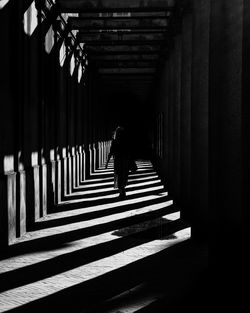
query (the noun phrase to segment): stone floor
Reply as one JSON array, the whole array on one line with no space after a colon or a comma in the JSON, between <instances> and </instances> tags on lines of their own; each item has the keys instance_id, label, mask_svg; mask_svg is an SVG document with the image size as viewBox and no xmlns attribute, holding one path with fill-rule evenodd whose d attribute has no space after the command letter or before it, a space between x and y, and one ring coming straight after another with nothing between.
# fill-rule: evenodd
<instances>
[{"instance_id":1,"label":"stone floor","mask_svg":"<svg viewBox=\"0 0 250 313\"><path fill-rule=\"evenodd\" d=\"M19 239L6 255L0 259L0 312L55 312L52 308L55 304L60 312L71 307L73 312L92 312L119 313L138 312L148 307L166 296L166 289L163 277L173 270L179 276L174 259L175 268L166 267L162 276L162 260L172 263L171 251L190 241L191 235L191 227L181 219L179 210L168 196L150 162L138 162L138 170L136 174L130 175L126 199L118 202L117 195L112 186L112 166L107 170L101 169L96 171L94 178L86 181L57 208L57 210L37 222L32 230ZM202 259L206 255L202 249ZM85 205L91 200L91 206ZM159 276L159 281L154 279ZM70 207L73 202L74 208Z\"/></svg>"}]
</instances>

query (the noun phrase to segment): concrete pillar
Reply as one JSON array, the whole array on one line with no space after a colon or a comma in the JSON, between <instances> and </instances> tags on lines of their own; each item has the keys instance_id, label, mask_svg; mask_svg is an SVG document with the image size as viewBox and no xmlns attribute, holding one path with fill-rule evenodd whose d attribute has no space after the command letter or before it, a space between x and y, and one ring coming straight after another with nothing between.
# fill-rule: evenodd
<instances>
[{"instance_id":1,"label":"concrete pillar","mask_svg":"<svg viewBox=\"0 0 250 313\"><path fill-rule=\"evenodd\" d=\"M166 78L166 82L165 87L161 88L165 99L164 104L164 133L163 131L164 139L164 159L165 159L163 163L165 164L164 168L164 172L166 176L166 179L165 184L168 188L169 184L170 170L169 161L170 163L170 147L169 149L170 141L169 123L170 107L170 98L171 100L170 93L170 81L171 77L170 72L170 68L169 61L167 61L166 66L164 69L164 74Z\"/></svg>"},{"instance_id":2,"label":"concrete pillar","mask_svg":"<svg viewBox=\"0 0 250 313\"><path fill-rule=\"evenodd\" d=\"M16 174L15 170L16 156L15 124L16 120L16 109L13 90L13 59L10 52L14 49L12 38L13 30L11 21L12 19L12 15L13 3L5 6L0 12L0 36L2 44L0 51L0 93L1 97L0 114L0 185L0 244L1 248L14 242L16 238L16 220L17 216L16 207Z\"/></svg>"},{"instance_id":3,"label":"concrete pillar","mask_svg":"<svg viewBox=\"0 0 250 313\"><path fill-rule=\"evenodd\" d=\"M56 157L58 133L58 129L59 125L58 121L58 117L60 110L58 100L58 68L60 68L59 63L59 39L57 36L56 27L49 30L46 34L45 46L45 50L43 55L45 67L44 72L44 103L45 101L44 110L44 153L46 169L46 174L44 183L47 185L43 187L46 192L46 207L44 207L44 214L48 214L55 204L56 196L56 184L55 179L57 162ZM51 42L55 42L51 50L50 46ZM45 31L46 33L47 27Z\"/></svg>"},{"instance_id":4,"label":"concrete pillar","mask_svg":"<svg viewBox=\"0 0 250 313\"><path fill-rule=\"evenodd\" d=\"M242 227L242 232L243 236L249 233L249 218L247 213L249 209L250 205L250 199L249 195L250 185L250 108L249 104L250 98L250 90L249 86L250 82L250 61L249 57L250 53L250 2L246 0L244 2L243 30L243 44L242 77L242 136L243 142L242 156L243 164L242 168L243 172L243 203L242 220L243 218Z\"/></svg>"},{"instance_id":5,"label":"concrete pillar","mask_svg":"<svg viewBox=\"0 0 250 313\"><path fill-rule=\"evenodd\" d=\"M174 172L173 168L174 158L174 70L175 72L174 63L174 58L173 53L172 51L168 60L169 67L168 84L168 90L169 94L168 99L168 119L167 123L168 127L167 131L169 135L168 136L168 178L167 178L169 182L168 188L170 195L174 195Z\"/></svg>"},{"instance_id":6,"label":"concrete pillar","mask_svg":"<svg viewBox=\"0 0 250 313\"><path fill-rule=\"evenodd\" d=\"M191 130L191 194L189 214L189 218L192 222L192 235L197 237L206 236L208 229L208 176L208 128L209 110L208 105L209 92L209 87L208 83L209 79L209 51L210 3L206 0L195 0L193 3L193 14L192 65L192 77Z\"/></svg>"},{"instance_id":7,"label":"concrete pillar","mask_svg":"<svg viewBox=\"0 0 250 313\"><path fill-rule=\"evenodd\" d=\"M16 239L16 224L17 220L16 209L16 172L9 172L4 175L1 179L0 183L1 201L1 211L0 215L1 229L0 233L1 237L0 240L1 246L5 246L10 245L14 243Z\"/></svg>"},{"instance_id":8,"label":"concrete pillar","mask_svg":"<svg viewBox=\"0 0 250 313\"><path fill-rule=\"evenodd\" d=\"M26 204L27 206L26 199L26 172L24 171L19 171L20 190L19 205L19 213L19 235L21 236L26 233L27 229L27 222Z\"/></svg>"},{"instance_id":9,"label":"concrete pillar","mask_svg":"<svg viewBox=\"0 0 250 313\"><path fill-rule=\"evenodd\" d=\"M174 68L173 75L174 85L173 112L173 176L172 174L173 180L173 193L174 197L178 200L180 196L180 138L180 128L181 106L181 74L182 62L181 64L182 56L182 46L181 35L177 35L175 39L174 56Z\"/></svg>"},{"instance_id":10,"label":"concrete pillar","mask_svg":"<svg viewBox=\"0 0 250 313\"><path fill-rule=\"evenodd\" d=\"M218 244L222 239L224 245L224 239L220 234L235 235L235 231L240 229L242 218L242 119L242 52L243 18L243 0L219 1L211 0L210 35L210 82L209 95L210 139L209 143L210 153L210 178L210 216L212 223L215 236L215 240Z\"/></svg>"},{"instance_id":11,"label":"concrete pillar","mask_svg":"<svg viewBox=\"0 0 250 313\"><path fill-rule=\"evenodd\" d=\"M181 205L183 215L185 216L187 210L185 209L190 205L191 189L191 107L192 65L192 27L193 23L192 19L192 15L193 14L189 13L183 16L182 31L182 54L181 85L181 108L180 117L181 123L180 128L180 175L181 179L180 186L180 196L179 201Z\"/></svg>"},{"instance_id":12,"label":"concrete pillar","mask_svg":"<svg viewBox=\"0 0 250 313\"><path fill-rule=\"evenodd\" d=\"M86 166L86 149L84 144L82 147L82 181L84 182L86 179L87 178L86 173L87 173Z\"/></svg>"}]
</instances>

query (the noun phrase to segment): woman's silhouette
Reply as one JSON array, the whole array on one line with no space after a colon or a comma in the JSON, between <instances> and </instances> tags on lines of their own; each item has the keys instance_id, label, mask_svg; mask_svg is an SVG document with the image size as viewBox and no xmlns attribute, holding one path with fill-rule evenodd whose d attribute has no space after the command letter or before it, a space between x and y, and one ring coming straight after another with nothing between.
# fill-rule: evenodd
<instances>
[{"instance_id":1,"label":"woman's silhouette","mask_svg":"<svg viewBox=\"0 0 250 313\"><path fill-rule=\"evenodd\" d=\"M112 141L111 146L106 165L106 169L107 167L111 157L113 156L114 160L114 188L117 188L119 191L119 198L123 199L126 195L125 188L127 184L129 169L129 145L127 133L123 127L118 126L115 131L114 134Z\"/></svg>"}]
</instances>

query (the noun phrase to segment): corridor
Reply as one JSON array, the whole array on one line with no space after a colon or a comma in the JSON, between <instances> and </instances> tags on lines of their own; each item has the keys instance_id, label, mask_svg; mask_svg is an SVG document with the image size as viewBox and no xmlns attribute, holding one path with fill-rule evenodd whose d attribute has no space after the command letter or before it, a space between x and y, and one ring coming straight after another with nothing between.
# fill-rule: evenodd
<instances>
[{"instance_id":1,"label":"corridor","mask_svg":"<svg viewBox=\"0 0 250 313\"><path fill-rule=\"evenodd\" d=\"M197 312L225 311L229 308L241 313L247 298L245 285L247 268L246 256L247 247L250 176L250 87L250 1L244 0L0 0L0 276L0 312L153 313L192 311ZM117 126L126 131L126 149L121 150L128 160L136 160L137 170L129 170L125 196L120 197L116 185L117 164L114 154L107 164L112 144L117 140Z\"/></svg>"},{"instance_id":2,"label":"corridor","mask_svg":"<svg viewBox=\"0 0 250 313\"><path fill-rule=\"evenodd\" d=\"M113 184L110 170L97 169L92 178L83 182L69 198L60 204L56 211L37 221L32 230L24 235L15 242L14 247L0 262L1 292L0 296L1 312L9 311L14 308L21 312L40 312L49 311L53 303L59 310L74 308L75 312L89 312L104 297L109 297L115 293L129 290L130 294L134 294L145 287L154 271L149 270L158 259L164 257L166 250L171 256L171 248L190 239L190 228L188 224L180 219L180 212L168 195L150 163L140 161L138 165L138 173L130 175L126 200L118 201L113 189L107 187ZM145 307L164 296L163 290L155 290L150 292L146 291L142 292L143 297L131 303L126 303L125 312L134 312ZM112 299L104 305L111 306L106 312L113 312ZM135 271L133 280L129 281L126 275ZM122 294L120 296L120 306L124 306ZM86 298L82 304L81 299L83 291ZM113 290L112 284L121 284ZM144 276L146 271L150 271L148 275ZM135 290L129 287L135 285ZM161 289L158 281L157 288ZM197 273L203 269L196 269ZM103 302L100 307L104 309ZM86 208L85 202L89 203ZM110 291L104 289L108 287Z\"/></svg>"}]
</instances>

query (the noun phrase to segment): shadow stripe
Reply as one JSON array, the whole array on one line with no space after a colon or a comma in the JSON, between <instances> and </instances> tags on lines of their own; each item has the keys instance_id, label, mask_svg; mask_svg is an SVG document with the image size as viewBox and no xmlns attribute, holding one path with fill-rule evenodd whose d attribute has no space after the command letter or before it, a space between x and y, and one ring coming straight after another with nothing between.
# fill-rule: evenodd
<instances>
[{"instance_id":1,"label":"shadow stripe","mask_svg":"<svg viewBox=\"0 0 250 313\"><path fill-rule=\"evenodd\" d=\"M180 220L170 221L165 224L131 234L124 237L121 237L108 242L102 243L94 246L88 247L62 255L53 258L39 263L27 266L24 268L17 269L10 272L0 274L1 285L0 286L0 292L1 292L28 284L66 271L112 255L153 240L159 239L163 236L169 235L183 228L188 227L187 223Z\"/></svg>"}]
</instances>

